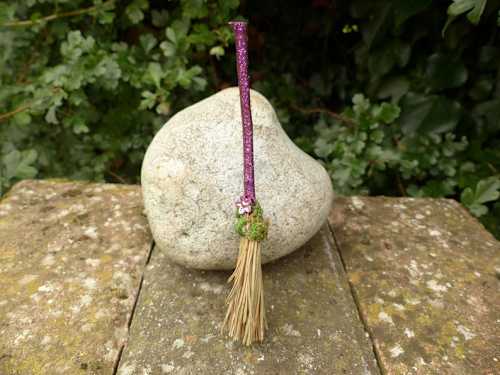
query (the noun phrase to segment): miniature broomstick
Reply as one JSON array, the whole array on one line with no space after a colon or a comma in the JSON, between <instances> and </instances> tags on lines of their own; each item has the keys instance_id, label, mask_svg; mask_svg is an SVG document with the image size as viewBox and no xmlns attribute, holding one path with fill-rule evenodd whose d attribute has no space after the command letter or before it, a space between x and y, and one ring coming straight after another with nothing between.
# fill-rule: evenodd
<instances>
[{"instance_id":1,"label":"miniature broomstick","mask_svg":"<svg viewBox=\"0 0 500 375\"><path fill-rule=\"evenodd\" d=\"M223 333L226 329L231 337L236 340L240 340L244 345L250 345L254 342L263 340L267 325L265 313L264 297L261 264L261 243L267 236L268 224L263 217L263 211L255 197L253 147L253 128L250 103L250 88L248 70L248 53L247 26L246 22L229 22L233 29L235 36L237 71L242 119L244 175L244 193L236 202L236 218L235 229L240 236L239 254L234 272L227 281L234 283L226 300L227 311L222 328Z\"/></svg>"}]
</instances>

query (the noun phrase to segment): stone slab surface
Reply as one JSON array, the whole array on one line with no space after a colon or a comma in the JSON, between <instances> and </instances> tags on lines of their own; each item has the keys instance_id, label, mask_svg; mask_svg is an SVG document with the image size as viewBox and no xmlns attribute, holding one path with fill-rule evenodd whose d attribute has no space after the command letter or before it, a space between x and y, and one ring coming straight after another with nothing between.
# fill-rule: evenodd
<instances>
[{"instance_id":1,"label":"stone slab surface","mask_svg":"<svg viewBox=\"0 0 500 375\"><path fill-rule=\"evenodd\" d=\"M136 297L142 273L151 245L151 238L143 212L140 187L136 186L49 181L23 181L15 186L0 203L0 374L10 375L63 374L112 374L128 332L128 323Z\"/></svg>"},{"instance_id":2,"label":"stone slab surface","mask_svg":"<svg viewBox=\"0 0 500 375\"><path fill-rule=\"evenodd\" d=\"M123 353L118 371L119 375L146 374L228 374L235 375L254 374L258 375L275 374L379 374L370 341L360 321L338 254L334 249L331 233L326 226L300 250L263 268L268 318L270 329L263 344L247 348L218 334L225 311L224 300L229 288L226 282L229 272L189 270L170 262L162 252L155 248L144 278L144 282L132 324L128 343Z\"/></svg>"},{"instance_id":3,"label":"stone slab surface","mask_svg":"<svg viewBox=\"0 0 500 375\"><path fill-rule=\"evenodd\" d=\"M373 339L381 369L388 374L425 374L486 375L500 374L500 300L499 296L500 244L455 201L442 199L429 199L361 198L338 198L329 219L363 318Z\"/></svg>"}]
</instances>

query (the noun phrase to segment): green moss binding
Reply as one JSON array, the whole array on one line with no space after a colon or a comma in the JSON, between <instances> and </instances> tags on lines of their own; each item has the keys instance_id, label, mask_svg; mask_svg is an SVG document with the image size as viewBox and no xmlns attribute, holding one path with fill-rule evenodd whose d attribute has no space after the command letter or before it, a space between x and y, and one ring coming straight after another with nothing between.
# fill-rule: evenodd
<instances>
[{"instance_id":1,"label":"green moss binding","mask_svg":"<svg viewBox=\"0 0 500 375\"><path fill-rule=\"evenodd\" d=\"M267 238L268 230L268 222L264 219L263 215L263 211L261 207L257 201L252 208L252 212L249 214L240 214L237 209L236 214L235 230L241 237L245 237L250 240L258 241L262 241Z\"/></svg>"}]
</instances>

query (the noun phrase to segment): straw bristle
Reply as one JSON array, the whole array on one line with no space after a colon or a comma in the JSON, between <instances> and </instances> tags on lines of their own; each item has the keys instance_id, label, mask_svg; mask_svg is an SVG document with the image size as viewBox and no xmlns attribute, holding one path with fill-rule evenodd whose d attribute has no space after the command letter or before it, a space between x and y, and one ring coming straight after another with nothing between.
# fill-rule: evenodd
<instances>
[{"instance_id":1,"label":"straw bristle","mask_svg":"<svg viewBox=\"0 0 500 375\"><path fill-rule=\"evenodd\" d=\"M263 285L261 265L261 242L242 237L240 240L239 254L235 270L228 280L228 282L233 281L233 286L226 300L228 307L222 328L223 331L228 330L229 336L236 340L240 340L243 344L248 346L257 341L261 342L264 338L265 329L267 329L267 324L265 316Z\"/></svg>"}]
</instances>

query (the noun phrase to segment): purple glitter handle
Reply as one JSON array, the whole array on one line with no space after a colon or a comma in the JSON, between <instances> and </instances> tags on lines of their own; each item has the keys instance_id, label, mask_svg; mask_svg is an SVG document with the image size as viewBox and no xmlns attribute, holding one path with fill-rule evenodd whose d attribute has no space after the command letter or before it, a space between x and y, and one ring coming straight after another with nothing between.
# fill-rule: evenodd
<instances>
[{"instance_id":1,"label":"purple glitter handle","mask_svg":"<svg viewBox=\"0 0 500 375\"><path fill-rule=\"evenodd\" d=\"M248 50L247 23L243 21L234 21L229 23L231 26L235 35L236 55L238 81L240 96L240 101L242 118L244 173L244 194L240 201L248 202L252 206L255 202L254 168L253 149L253 127L250 102L250 81L248 71Z\"/></svg>"}]
</instances>

